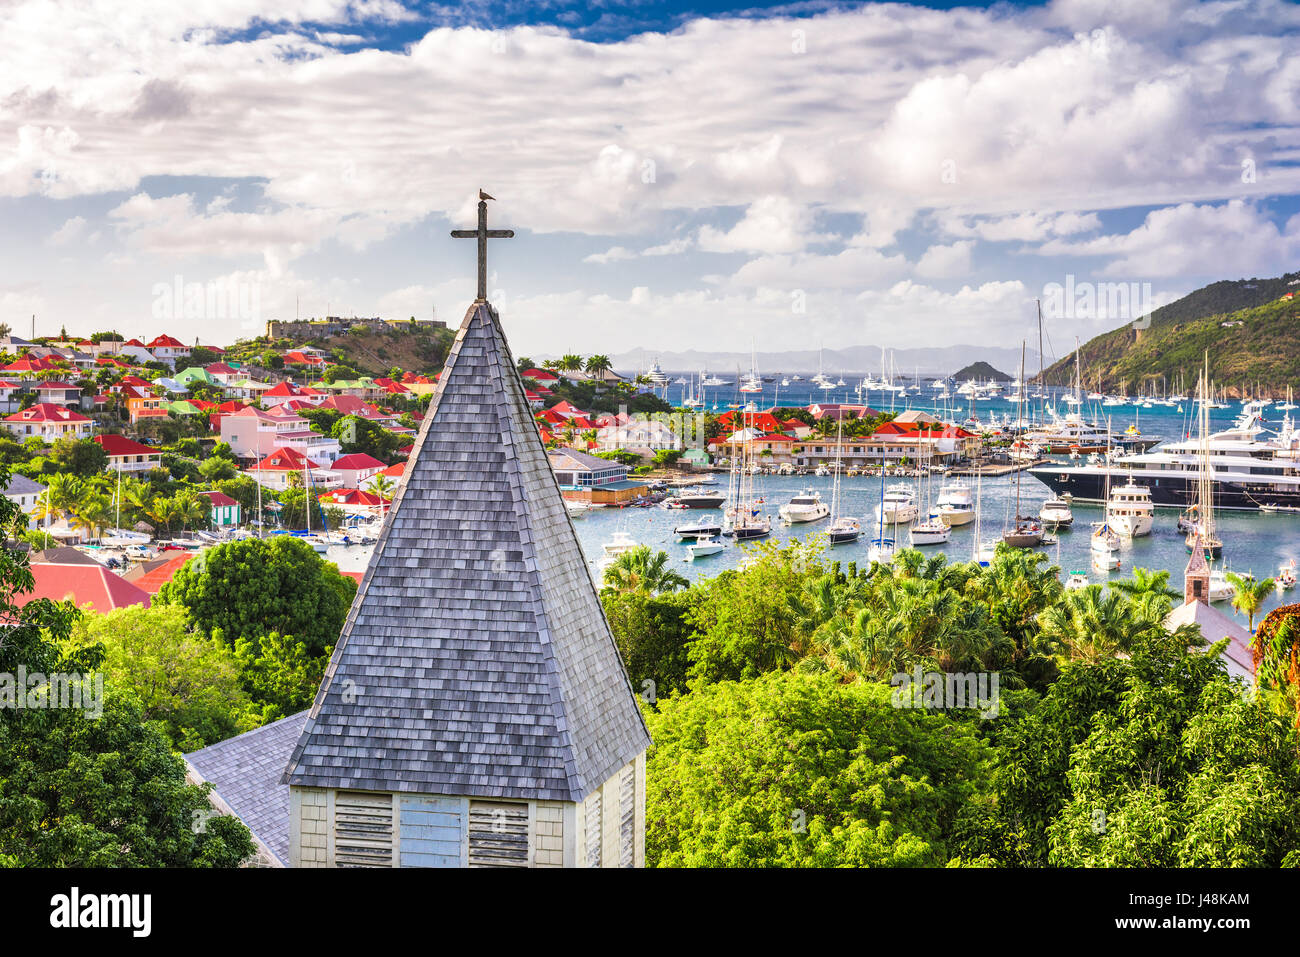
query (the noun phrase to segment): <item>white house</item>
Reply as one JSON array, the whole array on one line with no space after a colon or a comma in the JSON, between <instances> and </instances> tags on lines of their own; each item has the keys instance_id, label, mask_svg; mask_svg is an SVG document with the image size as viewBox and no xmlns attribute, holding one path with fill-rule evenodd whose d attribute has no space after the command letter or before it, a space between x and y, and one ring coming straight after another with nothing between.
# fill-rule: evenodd
<instances>
[{"instance_id":1,"label":"white house","mask_svg":"<svg viewBox=\"0 0 1300 957\"><path fill-rule=\"evenodd\" d=\"M313 490L337 488L342 484L339 475L318 462L312 460L291 448L280 448L242 472L266 488L276 490L284 490L290 487L295 475L305 485L309 483Z\"/></svg>"},{"instance_id":2,"label":"white house","mask_svg":"<svg viewBox=\"0 0 1300 957\"><path fill-rule=\"evenodd\" d=\"M30 514L36 507L40 497L45 491L47 487L19 474L11 474L8 485L4 490L3 495L16 504L28 517L27 523L29 528L35 527L36 523Z\"/></svg>"},{"instance_id":3,"label":"white house","mask_svg":"<svg viewBox=\"0 0 1300 957\"><path fill-rule=\"evenodd\" d=\"M24 410L7 416L3 420L4 426L20 440L34 436L40 437L49 444L65 437L88 438L93 434L93 421L87 417L64 407L46 403L39 403Z\"/></svg>"},{"instance_id":4,"label":"white house","mask_svg":"<svg viewBox=\"0 0 1300 957\"><path fill-rule=\"evenodd\" d=\"M624 424L605 426L597 431L596 439L598 451L625 450L647 456L661 450L676 450L682 447L681 439L664 423L658 420L634 418Z\"/></svg>"},{"instance_id":5,"label":"white house","mask_svg":"<svg viewBox=\"0 0 1300 957\"><path fill-rule=\"evenodd\" d=\"M107 470L112 472L129 473L146 472L152 469L161 467L161 451L117 434L103 434L95 437L94 441L103 447L107 455Z\"/></svg>"}]
</instances>

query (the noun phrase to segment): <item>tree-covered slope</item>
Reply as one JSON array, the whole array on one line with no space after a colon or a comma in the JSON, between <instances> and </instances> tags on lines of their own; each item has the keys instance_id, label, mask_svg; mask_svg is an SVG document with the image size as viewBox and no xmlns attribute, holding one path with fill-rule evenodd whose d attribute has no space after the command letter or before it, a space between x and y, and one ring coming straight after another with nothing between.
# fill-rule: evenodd
<instances>
[{"instance_id":1,"label":"tree-covered slope","mask_svg":"<svg viewBox=\"0 0 1300 957\"><path fill-rule=\"evenodd\" d=\"M1214 283L1153 312L1149 328L1138 329L1131 323L1094 338L1079 349L1084 387L1105 391L1182 388L1190 392L1208 351L1210 375L1216 387L1231 397L1261 394L1284 397L1288 385L1295 387L1300 381L1300 297L1283 299L1288 293L1300 294L1300 284L1291 285L1300 275L1295 273L1275 279ZM1063 385L1071 383L1076 366L1073 352L1044 371L1048 384Z\"/></svg>"}]
</instances>

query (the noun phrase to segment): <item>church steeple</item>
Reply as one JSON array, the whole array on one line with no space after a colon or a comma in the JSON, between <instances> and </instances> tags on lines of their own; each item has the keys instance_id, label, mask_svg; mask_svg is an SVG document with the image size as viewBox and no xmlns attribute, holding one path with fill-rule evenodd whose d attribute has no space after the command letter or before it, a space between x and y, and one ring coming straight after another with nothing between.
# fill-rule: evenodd
<instances>
[{"instance_id":1,"label":"church steeple","mask_svg":"<svg viewBox=\"0 0 1300 957\"><path fill-rule=\"evenodd\" d=\"M1185 570L1184 597L1185 603L1198 601L1209 604L1210 569L1206 557L1206 547L1198 530L1194 538L1189 559Z\"/></svg>"}]
</instances>

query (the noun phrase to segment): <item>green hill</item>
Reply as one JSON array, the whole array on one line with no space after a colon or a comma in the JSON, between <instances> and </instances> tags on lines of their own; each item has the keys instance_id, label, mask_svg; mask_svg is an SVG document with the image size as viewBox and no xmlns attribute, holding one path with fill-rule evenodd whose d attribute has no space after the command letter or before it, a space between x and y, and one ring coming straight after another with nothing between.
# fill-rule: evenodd
<instances>
[{"instance_id":1,"label":"green hill","mask_svg":"<svg viewBox=\"0 0 1300 957\"><path fill-rule=\"evenodd\" d=\"M952 377L956 381L961 382L971 379L978 381L1010 381L1013 377L1000 371L983 361L977 361L954 373Z\"/></svg>"},{"instance_id":2,"label":"green hill","mask_svg":"<svg viewBox=\"0 0 1300 957\"><path fill-rule=\"evenodd\" d=\"M1231 398L1249 395L1285 396L1287 386L1300 387L1300 283L1293 285L1300 272L1277 278L1215 282L1153 312L1149 328L1137 329L1130 323L1094 338L1079 348L1083 385L1090 390L1137 392L1140 388L1191 391L1208 350L1210 376L1214 384ZM1068 385L1073 379L1076 361L1073 352L1043 371L1047 384ZM1293 292L1298 295L1289 301L1282 298Z\"/></svg>"}]
</instances>

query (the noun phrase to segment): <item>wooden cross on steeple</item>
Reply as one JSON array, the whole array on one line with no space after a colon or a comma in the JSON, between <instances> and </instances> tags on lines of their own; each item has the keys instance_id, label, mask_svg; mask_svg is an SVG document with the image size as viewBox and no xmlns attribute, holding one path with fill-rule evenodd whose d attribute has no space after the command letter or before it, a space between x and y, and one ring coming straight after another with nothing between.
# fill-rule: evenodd
<instances>
[{"instance_id":1,"label":"wooden cross on steeple","mask_svg":"<svg viewBox=\"0 0 1300 957\"><path fill-rule=\"evenodd\" d=\"M487 201L495 198L485 193L480 187L479 194L477 229L472 230L453 230L450 235L454 238L474 238L478 240L478 276L477 301L487 301L487 239L492 238L514 238L514 230L504 229L488 230L487 225Z\"/></svg>"}]
</instances>

